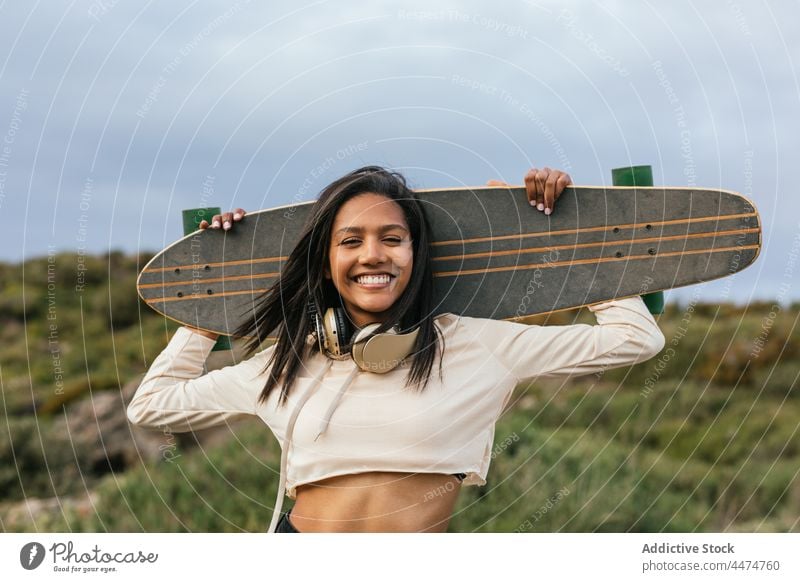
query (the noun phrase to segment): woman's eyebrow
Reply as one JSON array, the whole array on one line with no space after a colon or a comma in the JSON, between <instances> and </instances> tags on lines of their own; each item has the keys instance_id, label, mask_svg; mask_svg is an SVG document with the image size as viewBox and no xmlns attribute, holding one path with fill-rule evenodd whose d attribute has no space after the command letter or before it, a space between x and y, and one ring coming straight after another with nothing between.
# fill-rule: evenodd
<instances>
[{"instance_id":1,"label":"woman's eyebrow","mask_svg":"<svg viewBox=\"0 0 800 582\"><path fill-rule=\"evenodd\" d=\"M359 234L363 234L367 230L363 227L357 226L346 226L336 231L336 234L345 233ZM399 224L388 224L380 227L378 230L381 233L392 230L399 229L408 232L408 228L403 225Z\"/></svg>"}]
</instances>

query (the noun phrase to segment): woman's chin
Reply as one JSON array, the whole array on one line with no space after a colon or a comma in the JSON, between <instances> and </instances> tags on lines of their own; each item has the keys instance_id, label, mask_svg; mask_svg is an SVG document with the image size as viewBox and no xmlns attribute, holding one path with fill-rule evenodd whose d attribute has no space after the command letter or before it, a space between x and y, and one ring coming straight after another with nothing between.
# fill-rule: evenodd
<instances>
[{"instance_id":1,"label":"woman's chin","mask_svg":"<svg viewBox=\"0 0 800 582\"><path fill-rule=\"evenodd\" d=\"M350 313L355 323L361 327L370 323L381 323L385 320L386 312L390 309L391 304L387 305L360 305L355 309L349 309Z\"/></svg>"}]
</instances>

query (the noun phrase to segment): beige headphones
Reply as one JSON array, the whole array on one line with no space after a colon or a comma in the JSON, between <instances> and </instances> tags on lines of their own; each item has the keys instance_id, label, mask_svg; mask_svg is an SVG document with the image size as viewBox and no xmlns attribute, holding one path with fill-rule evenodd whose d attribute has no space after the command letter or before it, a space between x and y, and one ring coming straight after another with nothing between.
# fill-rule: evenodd
<instances>
[{"instance_id":1,"label":"beige headphones","mask_svg":"<svg viewBox=\"0 0 800 582\"><path fill-rule=\"evenodd\" d=\"M333 359L345 359L350 351L355 363L361 370L381 374L389 372L401 364L412 351L419 332L419 327L403 335L395 328L380 334L373 333L380 327L379 323L370 324L357 331L350 346L350 324L345 310L340 308L329 308L321 318L312 310L320 350Z\"/></svg>"}]
</instances>

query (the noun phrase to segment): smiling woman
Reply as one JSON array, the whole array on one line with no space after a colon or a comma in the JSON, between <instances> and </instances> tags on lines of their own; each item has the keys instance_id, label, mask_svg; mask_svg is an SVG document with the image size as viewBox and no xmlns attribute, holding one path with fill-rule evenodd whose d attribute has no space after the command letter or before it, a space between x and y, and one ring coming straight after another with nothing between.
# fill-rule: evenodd
<instances>
[{"instance_id":1,"label":"smiling woman","mask_svg":"<svg viewBox=\"0 0 800 582\"><path fill-rule=\"evenodd\" d=\"M428 227L421 204L400 175L377 167L365 167L340 178L322 192L301 235L275 283L255 305L255 317L235 332L250 338L247 361L203 375L203 364L214 343L214 334L181 328L148 372L128 409L132 423L181 431L211 426L243 414L259 416L281 442L280 486L269 531L294 532L445 531L462 485L484 485L491 460L495 425L517 385L536 380L596 372L649 359L663 347L663 336L639 297L591 306L599 325L533 326L447 314L433 317L433 286ZM524 180L531 206L548 215L570 179L565 173L546 169L529 171ZM212 227L229 228L245 214L240 210L212 219ZM297 501L288 513L280 515L285 494ZM256 354L267 335L277 337L275 344Z\"/></svg>"},{"instance_id":2,"label":"smiling woman","mask_svg":"<svg viewBox=\"0 0 800 582\"><path fill-rule=\"evenodd\" d=\"M377 322L386 323L388 311L405 291L411 277L413 256L411 235L400 205L378 194L364 193L350 200L341 207L335 219L329 255L329 267L325 268L327 278L332 280L353 323L358 327Z\"/></svg>"}]
</instances>

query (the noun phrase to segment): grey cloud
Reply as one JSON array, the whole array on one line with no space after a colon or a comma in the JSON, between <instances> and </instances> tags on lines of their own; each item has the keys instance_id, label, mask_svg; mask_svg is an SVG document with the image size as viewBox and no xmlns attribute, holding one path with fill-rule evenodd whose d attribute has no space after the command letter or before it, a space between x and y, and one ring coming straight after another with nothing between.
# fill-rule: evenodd
<instances>
[{"instance_id":1,"label":"grey cloud","mask_svg":"<svg viewBox=\"0 0 800 582\"><path fill-rule=\"evenodd\" d=\"M92 249L158 247L178 231L177 210L200 202L203 180L213 174L215 205L270 206L314 195L326 182L357 165L379 163L406 168L411 181L421 187L481 183L492 176L518 182L528 163L568 166L577 183L610 182L609 168L628 163L653 163L658 181L677 185L691 183L751 191L762 212L774 248L785 246L796 228L788 217L799 214L800 201L784 193L798 190L791 152L797 148L798 90L797 59L800 36L792 4L689 3L475 2L357 2L183 3L147 7L119 2L90 17L93 2L76 3L57 29L66 1L33 14L23 30L30 6L5 4L0 15L0 44L9 60L0 77L0 141L7 130L20 88L31 90L13 150L0 211L22 217L29 207L24 255L43 254L49 244L68 249L75 247L73 230L85 181L90 176L96 185L92 210ZM784 258L772 251L761 256L765 269L759 276L743 272L736 293L780 277ZM310 174L341 149L366 141L366 149ZM21 235L2 245L5 260L22 258ZM11 41L21 29L20 42L11 52ZM750 179L745 174L746 163L753 163Z\"/></svg>"}]
</instances>

